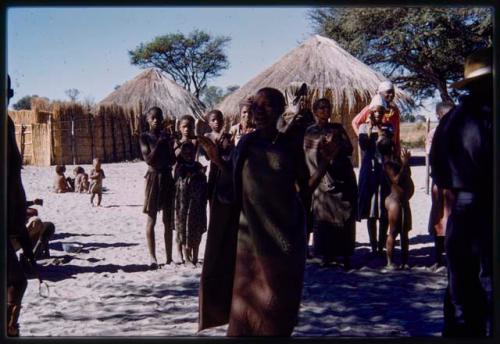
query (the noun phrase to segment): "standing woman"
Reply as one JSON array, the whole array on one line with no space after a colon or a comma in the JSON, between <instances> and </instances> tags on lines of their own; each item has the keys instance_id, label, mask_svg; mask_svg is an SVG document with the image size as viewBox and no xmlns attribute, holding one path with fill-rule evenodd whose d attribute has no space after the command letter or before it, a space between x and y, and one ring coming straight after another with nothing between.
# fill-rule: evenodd
<instances>
[{"instance_id":1,"label":"standing woman","mask_svg":"<svg viewBox=\"0 0 500 344\"><path fill-rule=\"evenodd\" d=\"M358 139L363 158L360 169L359 176L358 220L367 219L367 226L372 253L383 255L383 249L385 245L388 225L387 212L384 205L385 198L390 192L390 188L385 177L382 165L382 158L377 149L377 142L381 136L385 136L393 138L392 126L388 123L382 125L382 117L384 113L384 108L380 106L371 109L368 121L360 126ZM377 241L377 220L379 223L379 233Z\"/></svg>"},{"instance_id":2,"label":"standing woman","mask_svg":"<svg viewBox=\"0 0 500 344\"><path fill-rule=\"evenodd\" d=\"M149 130L140 136L140 144L141 150L144 160L148 165L148 170L145 176L146 181L145 188L145 200L143 209L143 213L147 214L146 236L150 258L150 267L157 270L158 266L155 250L155 244L154 225L155 227L158 212L162 210L162 218L164 226L164 236L166 255L166 264L172 263L172 240L174 223L173 218L174 182L172 175L172 167L175 162L175 155L173 149L172 139L168 133L161 130L161 124L163 120L162 110L157 107L152 107L147 114L147 121L149 126Z\"/></svg>"},{"instance_id":3,"label":"standing woman","mask_svg":"<svg viewBox=\"0 0 500 344\"><path fill-rule=\"evenodd\" d=\"M330 123L331 107L330 103L327 99L323 98L316 101L313 105L313 111L316 122L306 130L304 141L304 150L311 177L309 185L312 191L312 218L314 237L314 254L322 257L324 265L330 263L336 255L344 257L344 268L349 268L350 262L350 257L354 251L355 241L355 227L357 211L357 187L355 174L350 158L353 148L348 136L342 125L338 123ZM337 147L335 154L331 160L324 160L319 149L320 141L330 140L334 141Z\"/></svg>"},{"instance_id":4,"label":"standing woman","mask_svg":"<svg viewBox=\"0 0 500 344\"><path fill-rule=\"evenodd\" d=\"M226 295L230 300L230 311L225 318L229 321L228 336L290 336L297 321L302 291L306 252L305 212L296 185L301 189L307 189L308 178L303 151L295 148L294 143L276 128L276 122L285 109L285 101L281 92L272 88L262 88L257 93L252 108L256 130L241 139L232 156L234 179L235 202L239 206L234 214L239 220L237 232L236 258L233 262L234 272L232 295ZM231 169L231 164L223 161L218 155L215 145L204 137L200 142L213 162L223 169Z\"/></svg>"}]
</instances>

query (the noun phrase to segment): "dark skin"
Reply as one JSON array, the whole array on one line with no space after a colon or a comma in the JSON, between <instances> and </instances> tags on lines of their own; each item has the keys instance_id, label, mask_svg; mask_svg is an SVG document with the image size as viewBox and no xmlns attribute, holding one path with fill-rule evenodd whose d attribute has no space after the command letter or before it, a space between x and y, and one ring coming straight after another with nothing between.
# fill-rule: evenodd
<instances>
[{"instance_id":1,"label":"dark skin","mask_svg":"<svg viewBox=\"0 0 500 344\"><path fill-rule=\"evenodd\" d=\"M180 121L179 126L179 131L181 135L181 136L180 140L176 143L174 148L175 154L176 156L180 154L180 148L181 144L187 141L191 140L191 142L197 146L197 143L195 133L194 123L189 120L184 119ZM196 160L196 155L195 158Z\"/></svg>"},{"instance_id":2,"label":"dark skin","mask_svg":"<svg viewBox=\"0 0 500 344\"><path fill-rule=\"evenodd\" d=\"M413 193L409 185L401 185L400 181L408 172L409 160L411 156L410 152L408 150L404 149L401 156L401 168L398 173L390 166L384 163L384 170L390 182L391 188L391 194L385 199L385 206L388 213L389 229L386 242L386 249L387 267L392 268L394 267L393 260L393 253L396 236L392 233L401 233L402 261L402 266L407 268L409 247L408 232L402 228L398 228L401 224L402 209L401 205L403 202L407 202ZM389 161L391 157L385 156L384 158L385 162Z\"/></svg>"},{"instance_id":3,"label":"dark skin","mask_svg":"<svg viewBox=\"0 0 500 344\"><path fill-rule=\"evenodd\" d=\"M89 177L91 179L98 179L100 176L99 172L101 171L101 164L99 159L95 159L94 161L94 165L95 173L91 173ZM102 193L98 193L97 196L98 197L97 206L99 206L101 205L102 197ZM91 202L92 205L94 205L93 201L96 194L94 193L92 193L90 202ZM103 179L106 177L102 176Z\"/></svg>"},{"instance_id":4,"label":"dark skin","mask_svg":"<svg viewBox=\"0 0 500 344\"><path fill-rule=\"evenodd\" d=\"M372 133L378 133L380 137L382 132L381 128L384 111L384 107L378 106L372 109L369 117L368 134L367 132L369 138ZM381 253L383 248L383 244L386 242L386 238L383 237L387 229L387 222L381 219L379 222L379 233L378 252ZM370 238L375 238L377 231L377 218L367 218L367 228L369 233ZM376 254L377 250L377 245L372 243L372 253Z\"/></svg>"},{"instance_id":5,"label":"dark skin","mask_svg":"<svg viewBox=\"0 0 500 344\"><path fill-rule=\"evenodd\" d=\"M197 264L199 247L198 246L194 247L190 247L186 246L181 243L178 243L177 246L178 253L181 258L182 263L184 263L184 257L188 261L195 265ZM196 153L191 147L183 147L180 153L183 160L188 163L192 163L195 161L195 157Z\"/></svg>"},{"instance_id":6,"label":"dark skin","mask_svg":"<svg viewBox=\"0 0 500 344\"><path fill-rule=\"evenodd\" d=\"M165 150L170 151L170 156L174 156L172 144L170 137L166 133L162 133L161 128L161 123L163 119L162 115L154 111L150 111L147 116L147 121L150 128L148 135L148 142L141 137L140 144L142 154L146 163L151 166L157 166L163 164L161 152ZM147 214L146 235L148 250L152 266L157 267L157 262L155 246L155 236L154 229L157 217L157 212ZM166 216L165 212L163 212L164 234L164 238L166 253L166 264L170 264L172 261L172 242L173 234Z\"/></svg>"}]
</instances>

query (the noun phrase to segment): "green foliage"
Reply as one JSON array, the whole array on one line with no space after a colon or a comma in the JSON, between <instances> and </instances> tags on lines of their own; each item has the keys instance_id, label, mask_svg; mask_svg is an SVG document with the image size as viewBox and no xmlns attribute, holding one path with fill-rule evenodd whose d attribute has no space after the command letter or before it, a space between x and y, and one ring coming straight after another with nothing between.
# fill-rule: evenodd
<instances>
[{"instance_id":1,"label":"green foliage","mask_svg":"<svg viewBox=\"0 0 500 344\"><path fill-rule=\"evenodd\" d=\"M221 87L215 86L209 86L205 88L202 92L202 102L208 107L206 108L212 109L227 96L238 89L239 89L239 85L232 85L227 87L225 92Z\"/></svg>"},{"instance_id":2,"label":"green foliage","mask_svg":"<svg viewBox=\"0 0 500 344\"><path fill-rule=\"evenodd\" d=\"M400 85L418 99L434 96L434 91L438 91L443 101L452 100L451 96L458 95L448 91L446 85L463 77L463 66L466 56L479 47L492 46L492 10L487 8L430 7L426 8L408 7L399 8L325 8L315 9L309 12L309 17L319 34L332 38L353 55L366 63L375 67L396 83Z\"/></svg>"},{"instance_id":3,"label":"green foliage","mask_svg":"<svg viewBox=\"0 0 500 344\"><path fill-rule=\"evenodd\" d=\"M142 43L134 50L130 50L129 54L132 64L145 68L155 67L165 72L187 90L191 92L199 99L201 93L207 86L208 80L221 75L221 72L229 67L227 57L224 51L231 38L226 36L214 36L199 30L195 30L187 35L179 33L165 35L157 37L150 42L146 43Z\"/></svg>"},{"instance_id":4,"label":"green foliage","mask_svg":"<svg viewBox=\"0 0 500 344\"><path fill-rule=\"evenodd\" d=\"M31 108L31 102L32 98L37 97L37 95L31 95L33 96L27 95L21 98L15 103L12 106L14 110L30 110Z\"/></svg>"}]
</instances>

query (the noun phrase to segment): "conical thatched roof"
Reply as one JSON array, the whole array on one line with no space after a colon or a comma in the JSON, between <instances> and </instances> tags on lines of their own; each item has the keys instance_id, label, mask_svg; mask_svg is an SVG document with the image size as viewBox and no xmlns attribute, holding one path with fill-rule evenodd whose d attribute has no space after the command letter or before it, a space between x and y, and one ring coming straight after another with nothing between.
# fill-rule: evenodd
<instances>
[{"instance_id":1,"label":"conical thatched roof","mask_svg":"<svg viewBox=\"0 0 500 344\"><path fill-rule=\"evenodd\" d=\"M241 100L253 94L262 87L273 87L283 91L292 82L304 82L309 85L313 100L322 97L329 98L332 104L334 115L341 117L343 122L347 122L345 116L351 117L364 106L370 102L371 98L376 92L380 82L387 80L381 73L377 72L345 51L333 40L317 35L315 35L288 53L278 61L241 87L218 104L216 108L222 111L225 115L234 116L239 112L238 104ZM396 88L395 102L404 108L413 105L412 100L407 94Z\"/></svg>"},{"instance_id":2,"label":"conical thatched roof","mask_svg":"<svg viewBox=\"0 0 500 344\"><path fill-rule=\"evenodd\" d=\"M177 84L162 74L162 72L156 69L148 69L137 76L133 79L125 83L101 101L100 104L115 104L126 107L135 108L139 107L143 113L151 107L156 106L161 108L165 115L177 118L183 115L189 114L197 118L201 118L204 111L204 106L197 98Z\"/></svg>"}]
</instances>

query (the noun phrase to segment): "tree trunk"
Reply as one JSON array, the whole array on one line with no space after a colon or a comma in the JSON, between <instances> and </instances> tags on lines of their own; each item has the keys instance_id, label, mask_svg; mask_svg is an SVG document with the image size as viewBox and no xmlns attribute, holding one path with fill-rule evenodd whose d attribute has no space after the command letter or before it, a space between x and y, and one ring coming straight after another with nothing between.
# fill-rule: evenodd
<instances>
[{"instance_id":1,"label":"tree trunk","mask_svg":"<svg viewBox=\"0 0 500 344\"><path fill-rule=\"evenodd\" d=\"M440 94L442 101L447 102L454 102L452 98L447 91L446 82L438 82L436 86Z\"/></svg>"}]
</instances>

